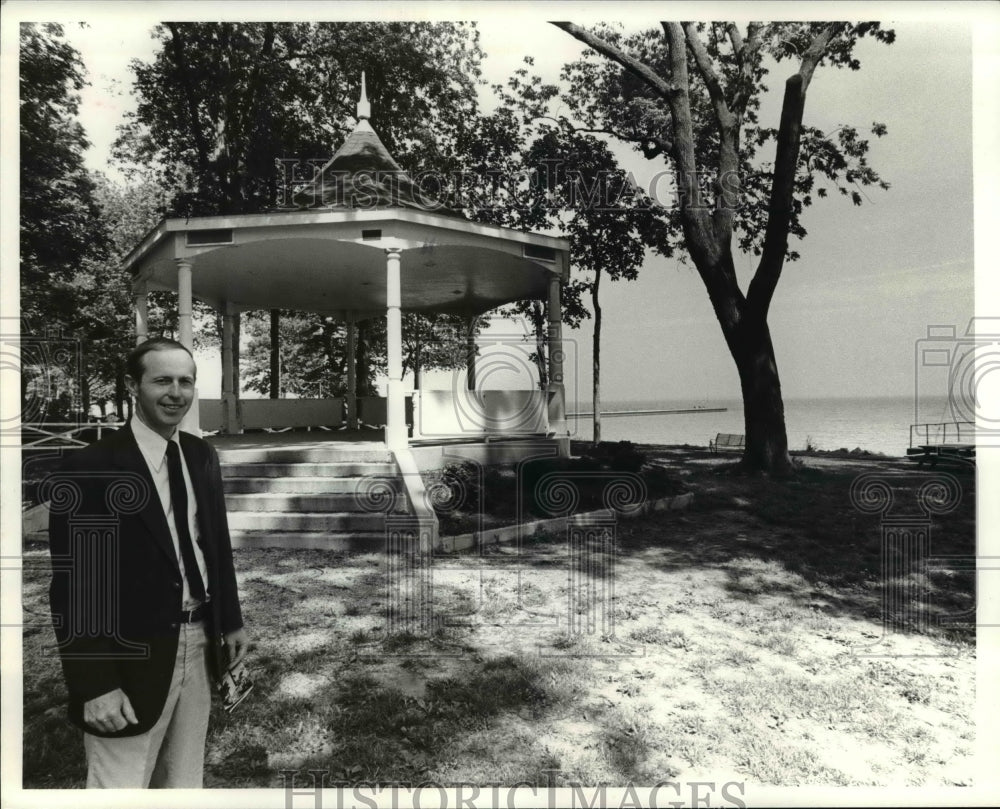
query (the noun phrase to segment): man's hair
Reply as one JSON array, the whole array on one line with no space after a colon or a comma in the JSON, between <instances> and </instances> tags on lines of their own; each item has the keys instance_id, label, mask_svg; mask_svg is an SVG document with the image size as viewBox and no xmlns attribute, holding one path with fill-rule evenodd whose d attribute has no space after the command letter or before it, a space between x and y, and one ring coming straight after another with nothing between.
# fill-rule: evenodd
<instances>
[{"instance_id":1,"label":"man's hair","mask_svg":"<svg viewBox=\"0 0 1000 809\"><path fill-rule=\"evenodd\" d=\"M140 383L145 367L145 356L152 351L160 351L180 349L186 352L193 358L191 351L181 343L173 339L164 337L153 337L134 347L127 356L125 373L137 383Z\"/></svg>"}]
</instances>

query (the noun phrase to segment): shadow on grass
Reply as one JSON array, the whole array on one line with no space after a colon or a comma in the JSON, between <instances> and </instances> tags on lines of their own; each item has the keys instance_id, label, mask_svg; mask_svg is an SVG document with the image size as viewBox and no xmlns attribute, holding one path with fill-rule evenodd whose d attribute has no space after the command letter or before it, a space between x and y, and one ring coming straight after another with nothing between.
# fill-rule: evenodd
<instances>
[{"instance_id":1,"label":"shadow on grass","mask_svg":"<svg viewBox=\"0 0 1000 809\"><path fill-rule=\"evenodd\" d=\"M454 676L427 677L424 697L411 697L366 671L351 670L305 699L273 700L257 707L253 716L215 718L212 745L219 750L206 778L206 786L271 787L283 785L282 771L299 773L298 781L309 782L308 770L323 770L325 783L346 782L384 786L446 780L448 769L469 736L490 727L501 714L522 714L533 719L575 697L568 661L544 661L516 656L504 656L475 662L465 660ZM536 780L545 765L545 750L523 749L521 780ZM266 660L260 685L273 694L273 681L281 674ZM268 755L276 748L298 751L298 755Z\"/></svg>"},{"instance_id":2,"label":"shadow on grass","mask_svg":"<svg viewBox=\"0 0 1000 809\"><path fill-rule=\"evenodd\" d=\"M851 504L850 487L861 470L871 471L872 466L846 464L842 467L800 469L796 476L783 480L735 475L728 468L695 467L686 479L696 496L689 511L656 515L618 525L619 554L667 570L726 567L726 590L735 598L751 601L773 595L785 596L797 602L821 607L829 613L849 614L873 620L881 617L883 568L882 526L879 515L863 513ZM975 606L975 575L961 564L932 564L923 578L914 561L906 558L899 548L889 548L895 566L911 562L911 570L896 583L912 581L924 606L938 617L966 615ZM972 559L975 551L975 476L964 469L951 470L961 485L961 501L952 512L930 517L930 556ZM878 472L892 484L897 504L892 514L917 524L925 517L917 502L917 489L936 474L899 463L877 463ZM942 623L939 632L974 642L974 629Z\"/></svg>"},{"instance_id":3,"label":"shadow on grass","mask_svg":"<svg viewBox=\"0 0 1000 809\"><path fill-rule=\"evenodd\" d=\"M753 601L775 595L834 614L877 620L882 618L884 563L888 559L893 569L890 587L909 594L909 607L927 616L930 632L963 642L974 642L975 577L970 566L975 554L975 474L969 467L944 469L958 481L962 496L952 512L930 515L930 562L924 570L907 550L889 545L884 558L881 515L862 512L851 503L851 486L859 474L875 472L891 486L895 500L889 516L917 526L928 519L918 500L919 489L939 473L896 460L844 461L802 468L792 477L781 479L737 474L734 463L721 462L707 453L684 452L668 460L670 472L682 477L695 494L691 508L678 512L658 512L636 519L616 521L617 564L632 563L669 571L725 569L727 591L736 599ZM506 551L509 564L546 569L568 563L565 536L526 540L519 551ZM595 580L607 575L607 560L600 555L582 556L578 547L574 564ZM502 565L503 553L490 561Z\"/></svg>"}]
</instances>

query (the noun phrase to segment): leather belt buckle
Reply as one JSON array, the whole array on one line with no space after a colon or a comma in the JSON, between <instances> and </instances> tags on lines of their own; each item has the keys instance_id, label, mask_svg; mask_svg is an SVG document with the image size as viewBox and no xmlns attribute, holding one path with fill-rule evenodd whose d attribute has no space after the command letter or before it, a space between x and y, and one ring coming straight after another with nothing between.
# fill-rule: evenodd
<instances>
[{"instance_id":1,"label":"leather belt buckle","mask_svg":"<svg viewBox=\"0 0 1000 809\"><path fill-rule=\"evenodd\" d=\"M203 620L207 605L207 602L199 605L192 609L186 610L182 610L180 621L183 623L192 623Z\"/></svg>"}]
</instances>

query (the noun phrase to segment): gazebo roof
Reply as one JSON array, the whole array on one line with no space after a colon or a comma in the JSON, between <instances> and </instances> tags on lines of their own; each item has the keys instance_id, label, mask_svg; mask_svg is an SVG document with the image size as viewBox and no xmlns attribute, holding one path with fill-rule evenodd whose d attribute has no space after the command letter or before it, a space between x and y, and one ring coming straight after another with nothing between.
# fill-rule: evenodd
<instances>
[{"instance_id":1,"label":"gazebo roof","mask_svg":"<svg viewBox=\"0 0 1000 809\"><path fill-rule=\"evenodd\" d=\"M453 210L426 195L391 155L369 122L370 107L366 94L364 73L357 113L358 123L354 130L326 164L318 170L312 180L293 191L292 202L297 208L349 209L408 208L462 218L466 218L461 212Z\"/></svg>"},{"instance_id":2,"label":"gazebo roof","mask_svg":"<svg viewBox=\"0 0 1000 809\"><path fill-rule=\"evenodd\" d=\"M219 309L289 309L363 317L384 314L387 299L386 250L400 252L402 309L412 311L474 315L516 300L546 298L550 277L569 275L569 240L476 223L426 197L392 157L368 122L368 106L363 87L358 109L359 125L316 176L311 188L296 191L297 208L258 214L210 216L186 219L163 219L125 259L123 266L133 275L137 288L177 290L177 261L190 263L193 296ZM313 204L305 204L302 194L313 194Z\"/></svg>"}]
</instances>

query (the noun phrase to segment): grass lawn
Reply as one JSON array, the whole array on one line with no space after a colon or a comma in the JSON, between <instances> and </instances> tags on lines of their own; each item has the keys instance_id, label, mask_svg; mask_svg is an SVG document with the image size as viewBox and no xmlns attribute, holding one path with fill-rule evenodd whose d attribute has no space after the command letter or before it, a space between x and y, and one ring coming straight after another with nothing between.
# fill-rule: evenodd
<instances>
[{"instance_id":1,"label":"grass lawn","mask_svg":"<svg viewBox=\"0 0 1000 809\"><path fill-rule=\"evenodd\" d=\"M971 785L974 741L975 634L967 625L935 623L920 631L883 631L879 517L851 507L850 484L860 472L878 472L896 487L896 513L918 514L916 490L934 471L920 472L901 461L804 458L798 475L788 481L734 476L725 468L733 461L689 448L656 448L660 461L696 494L691 509L618 522L613 594L596 586L582 592L596 608L606 603L614 631L569 632L569 622L592 615L586 604L570 613L571 562L565 537L549 537L482 553L437 558L433 568L433 605L439 623L430 635L394 630L383 557L309 551L239 550L236 560L258 687L232 717L214 709L207 750L207 787L281 787L281 770L328 769L327 782L547 783L613 784L703 780L787 785ZM83 745L64 720L62 679L48 627L42 619L24 630L24 787L79 787L84 783ZM974 607L974 581L968 572L933 568L900 576L912 598L909 615L955 615ZM955 470L963 495L957 509L932 519L932 555L972 554L975 542L975 476ZM47 550L36 547L26 555L25 608L46 616Z\"/></svg>"}]
</instances>

